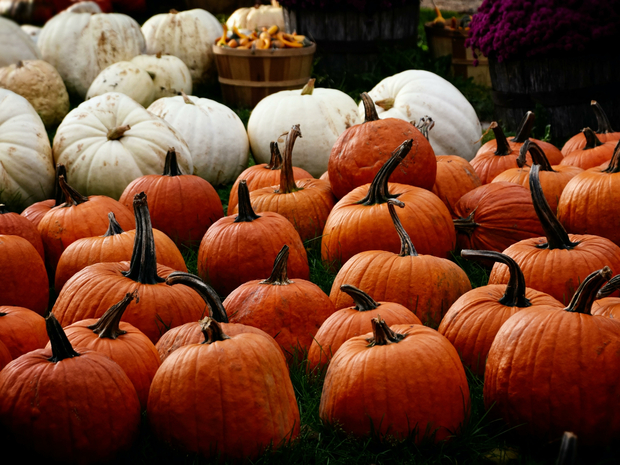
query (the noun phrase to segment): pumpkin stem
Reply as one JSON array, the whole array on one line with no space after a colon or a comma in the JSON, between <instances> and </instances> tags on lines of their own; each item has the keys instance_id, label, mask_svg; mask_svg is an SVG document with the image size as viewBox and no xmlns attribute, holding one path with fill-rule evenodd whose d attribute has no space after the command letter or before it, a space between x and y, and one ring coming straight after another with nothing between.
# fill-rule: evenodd
<instances>
[{"instance_id":1,"label":"pumpkin stem","mask_svg":"<svg viewBox=\"0 0 620 465\"><path fill-rule=\"evenodd\" d=\"M220 325L213 319L209 317L205 317L200 323L201 329L206 339L201 344L210 344L218 341L222 341L226 339L231 339L223 331Z\"/></svg>"},{"instance_id":2,"label":"pumpkin stem","mask_svg":"<svg viewBox=\"0 0 620 465\"><path fill-rule=\"evenodd\" d=\"M572 298L568 306L563 310L570 312L586 314L591 314L591 306L596 298L597 292L612 276L612 272L610 268L606 266L600 270L593 272L582 281Z\"/></svg>"},{"instance_id":3,"label":"pumpkin stem","mask_svg":"<svg viewBox=\"0 0 620 465\"><path fill-rule=\"evenodd\" d=\"M427 116L429 115L422 117L418 123L414 125L422 134L428 141L429 139L429 131L434 127L435 123L433 119L429 116Z\"/></svg>"},{"instance_id":4,"label":"pumpkin stem","mask_svg":"<svg viewBox=\"0 0 620 465\"><path fill-rule=\"evenodd\" d=\"M146 193L142 192L135 195L133 202L136 224L136 229L130 267L128 271L123 271L122 274L126 277L142 284L155 284L163 282L165 280L157 275L157 265L155 245L151 221L147 201Z\"/></svg>"},{"instance_id":5,"label":"pumpkin stem","mask_svg":"<svg viewBox=\"0 0 620 465\"><path fill-rule=\"evenodd\" d=\"M249 191L247 185L246 180L242 180L239 184L238 189L238 215L234 221L235 223L242 222L251 222L261 217L255 213L251 205Z\"/></svg>"},{"instance_id":6,"label":"pumpkin stem","mask_svg":"<svg viewBox=\"0 0 620 465\"><path fill-rule=\"evenodd\" d=\"M67 175L66 171L66 167L62 164L58 163L56 166L55 182L54 191L55 206L59 206L65 202L65 196L63 191L60 186L60 182L59 180L60 176L64 176L65 180Z\"/></svg>"},{"instance_id":7,"label":"pumpkin stem","mask_svg":"<svg viewBox=\"0 0 620 465\"><path fill-rule=\"evenodd\" d=\"M282 166L282 157L280 153L277 141L273 141L270 143L271 157L269 162L265 168L272 170L280 170Z\"/></svg>"},{"instance_id":8,"label":"pumpkin stem","mask_svg":"<svg viewBox=\"0 0 620 465\"><path fill-rule=\"evenodd\" d=\"M65 359L73 358L81 355L74 350L72 346L60 324L55 317L53 313L50 313L46 319L46 328L48 336L49 337L52 350L52 357L47 360L55 364Z\"/></svg>"},{"instance_id":9,"label":"pumpkin stem","mask_svg":"<svg viewBox=\"0 0 620 465\"><path fill-rule=\"evenodd\" d=\"M5 204L0 204L0 214L5 214L10 213L10 212L6 206Z\"/></svg>"},{"instance_id":10,"label":"pumpkin stem","mask_svg":"<svg viewBox=\"0 0 620 465\"><path fill-rule=\"evenodd\" d=\"M367 339L368 347L371 347L379 345L386 345L392 343L397 343L404 339L405 335L394 332L379 315L371 320L373 331L373 338Z\"/></svg>"},{"instance_id":11,"label":"pumpkin stem","mask_svg":"<svg viewBox=\"0 0 620 465\"><path fill-rule=\"evenodd\" d=\"M219 322L227 323L229 322L227 314L220 298L213 288L206 284L198 277L192 274L184 272L173 272L167 277L165 281L167 285L171 285L182 284L191 288L203 299L209 311L209 316Z\"/></svg>"},{"instance_id":12,"label":"pumpkin stem","mask_svg":"<svg viewBox=\"0 0 620 465\"><path fill-rule=\"evenodd\" d=\"M596 300L608 297L616 291L620 289L620 275L616 275L607 282L598 292L596 296Z\"/></svg>"},{"instance_id":13,"label":"pumpkin stem","mask_svg":"<svg viewBox=\"0 0 620 465\"><path fill-rule=\"evenodd\" d=\"M395 99L393 98L387 98L385 99L379 100L375 102L375 105L380 107L386 111L394 107Z\"/></svg>"},{"instance_id":14,"label":"pumpkin stem","mask_svg":"<svg viewBox=\"0 0 620 465\"><path fill-rule=\"evenodd\" d=\"M583 150L589 150L597 147L603 145L603 144L598 138L596 134L591 128L587 127L582 130L586 140L586 144Z\"/></svg>"},{"instance_id":15,"label":"pumpkin stem","mask_svg":"<svg viewBox=\"0 0 620 465\"><path fill-rule=\"evenodd\" d=\"M516 136L510 140L513 142L518 143L522 143L526 141L530 136L534 125L535 117L534 112L528 111L524 116L522 120L519 125Z\"/></svg>"},{"instance_id":16,"label":"pumpkin stem","mask_svg":"<svg viewBox=\"0 0 620 465\"><path fill-rule=\"evenodd\" d=\"M340 286L340 290L348 295L353 299L354 303L354 307L357 311L362 312L376 309L381 305L377 302L369 295L353 285L345 284Z\"/></svg>"},{"instance_id":17,"label":"pumpkin stem","mask_svg":"<svg viewBox=\"0 0 620 465\"><path fill-rule=\"evenodd\" d=\"M395 149L390 158L381 168L377 173L369 187L368 193L358 204L369 206L372 205L386 203L389 199L398 197L400 194L393 195L389 193L388 179L400 163L407 155L411 149L413 144L413 138L403 142L400 146Z\"/></svg>"},{"instance_id":18,"label":"pumpkin stem","mask_svg":"<svg viewBox=\"0 0 620 465\"><path fill-rule=\"evenodd\" d=\"M113 128L110 129L107 134L107 139L110 140L117 140L121 138L125 133L127 131L131 129L129 125L122 125L124 126L120 126Z\"/></svg>"},{"instance_id":19,"label":"pumpkin stem","mask_svg":"<svg viewBox=\"0 0 620 465\"><path fill-rule=\"evenodd\" d=\"M260 284L279 285L288 285L293 282L289 279L287 273L287 264L289 253L289 247L285 244L282 248L278 254L275 259L273 268L270 277L260 282Z\"/></svg>"},{"instance_id":20,"label":"pumpkin stem","mask_svg":"<svg viewBox=\"0 0 620 465\"><path fill-rule=\"evenodd\" d=\"M117 221L113 212L109 212L108 214L109 224L108 228L106 232L103 236L103 237L107 237L124 233L124 231L120 225Z\"/></svg>"},{"instance_id":21,"label":"pumpkin stem","mask_svg":"<svg viewBox=\"0 0 620 465\"><path fill-rule=\"evenodd\" d=\"M158 53L155 55L157 59L161 59L162 55L162 51L158 51L160 52L156 52Z\"/></svg>"},{"instance_id":22,"label":"pumpkin stem","mask_svg":"<svg viewBox=\"0 0 620 465\"><path fill-rule=\"evenodd\" d=\"M477 207L465 218L461 217L457 219L453 219L453 223L457 233L464 234L468 236L466 237L471 237L475 229L479 224L474 221L474 218Z\"/></svg>"},{"instance_id":23,"label":"pumpkin stem","mask_svg":"<svg viewBox=\"0 0 620 465\"><path fill-rule=\"evenodd\" d=\"M311 78L303 88L302 87L301 95L312 95L314 90L314 85L316 80L315 78Z\"/></svg>"},{"instance_id":24,"label":"pumpkin stem","mask_svg":"<svg viewBox=\"0 0 620 465\"><path fill-rule=\"evenodd\" d=\"M129 305L135 298L137 303L139 301L137 289L131 293L127 293L123 299L109 308L100 318L95 324L86 327L90 329L101 338L116 339L121 335L126 334L126 331L120 329L119 325L123 314Z\"/></svg>"},{"instance_id":25,"label":"pumpkin stem","mask_svg":"<svg viewBox=\"0 0 620 465\"><path fill-rule=\"evenodd\" d=\"M526 165L526 157L528 150L531 156L533 164L539 165L541 171L546 171L555 172L549 162L544 152L539 145L532 141L528 139L523 144L520 149L519 156L517 159L517 165L521 168Z\"/></svg>"},{"instance_id":26,"label":"pumpkin stem","mask_svg":"<svg viewBox=\"0 0 620 465\"><path fill-rule=\"evenodd\" d=\"M291 130L288 132L285 144L282 166L280 177L280 187L278 191L279 194L287 194L301 190L296 186L293 172L292 157L293 148L296 140L298 137L302 137L299 124L297 124L292 126Z\"/></svg>"},{"instance_id":27,"label":"pumpkin stem","mask_svg":"<svg viewBox=\"0 0 620 465\"><path fill-rule=\"evenodd\" d=\"M178 165L178 161L176 151L174 147L170 147L167 152L166 156L164 169L163 174L165 176L170 176L170 177L183 175L183 173Z\"/></svg>"},{"instance_id":28,"label":"pumpkin stem","mask_svg":"<svg viewBox=\"0 0 620 465\"><path fill-rule=\"evenodd\" d=\"M564 432L561 442L557 460L555 465L572 465L576 464L577 454L577 437L574 433L570 432Z\"/></svg>"},{"instance_id":29,"label":"pumpkin stem","mask_svg":"<svg viewBox=\"0 0 620 465\"><path fill-rule=\"evenodd\" d=\"M570 237L563 226L554 214L545 197L540 182L539 175L540 165L533 165L530 171L529 178L529 183L534 209L541 223L545 236L547 239L547 243L537 245L536 248L549 249L564 249L569 250L577 246L580 242L571 242Z\"/></svg>"},{"instance_id":30,"label":"pumpkin stem","mask_svg":"<svg viewBox=\"0 0 620 465\"><path fill-rule=\"evenodd\" d=\"M83 203L87 202L89 200L88 197L83 196L73 188L67 184L64 175L60 175L58 179L59 185L64 195L65 199L64 205L65 207L76 206Z\"/></svg>"},{"instance_id":31,"label":"pumpkin stem","mask_svg":"<svg viewBox=\"0 0 620 465\"><path fill-rule=\"evenodd\" d=\"M525 294L526 290L526 285L524 275L516 261L507 255L493 251L486 251L465 249L461 251L461 256L468 259L487 259L496 262L502 263L508 266L510 277L504 295L499 301L500 304L510 307L518 307L522 308L532 306Z\"/></svg>"},{"instance_id":32,"label":"pumpkin stem","mask_svg":"<svg viewBox=\"0 0 620 465\"><path fill-rule=\"evenodd\" d=\"M599 134L606 134L616 132L612 128L609 120L606 114L603 109L597 101L591 100L591 105L596 117L598 125L598 129L596 132Z\"/></svg>"},{"instance_id":33,"label":"pumpkin stem","mask_svg":"<svg viewBox=\"0 0 620 465\"><path fill-rule=\"evenodd\" d=\"M379 120L378 114L376 110L375 104L369 94L365 93L361 93L361 98L364 106L365 112L365 116L364 123Z\"/></svg>"},{"instance_id":34,"label":"pumpkin stem","mask_svg":"<svg viewBox=\"0 0 620 465\"><path fill-rule=\"evenodd\" d=\"M181 91L181 95L183 99L185 104L189 104L194 105L196 104L186 95L184 91Z\"/></svg>"},{"instance_id":35,"label":"pumpkin stem","mask_svg":"<svg viewBox=\"0 0 620 465\"><path fill-rule=\"evenodd\" d=\"M611 173L616 173L620 172L620 141L618 141L613 153L612 157L607 168L601 171L603 172L613 174Z\"/></svg>"},{"instance_id":36,"label":"pumpkin stem","mask_svg":"<svg viewBox=\"0 0 620 465\"><path fill-rule=\"evenodd\" d=\"M16 64L16 69L20 69L20 68L24 67L24 62L21 60L19 60Z\"/></svg>"},{"instance_id":37,"label":"pumpkin stem","mask_svg":"<svg viewBox=\"0 0 620 465\"><path fill-rule=\"evenodd\" d=\"M401 243L401 247L399 256L403 257L408 256L419 256L409 236L405 230L395 210L395 205L403 209L405 206L404 202L394 199L388 199L388 209Z\"/></svg>"},{"instance_id":38,"label":"pumpkin stem","mask_svg":"<svg viewBox=\"0 0 620 465\"><path fill-rule=\"evenodd\" d=\"M496 122L492 122L489 127L494 133L496 141L496 151L493 153L498 156L505 156L511 154L512 150L508 141L501 127Z\"/></svg>"}]
</instances>

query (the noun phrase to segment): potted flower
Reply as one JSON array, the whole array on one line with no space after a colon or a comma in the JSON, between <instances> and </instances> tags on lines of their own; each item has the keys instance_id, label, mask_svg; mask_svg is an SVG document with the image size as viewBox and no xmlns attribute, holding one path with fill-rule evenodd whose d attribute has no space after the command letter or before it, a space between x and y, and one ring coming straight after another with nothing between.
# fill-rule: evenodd
<instances>
[{"instance_id":1,"label":"potted flower","mask_svg":"<svg viewBox=\"0 0 620 465\"><path fill-rule=\"evenodd\" d=\"M485 0L472 20L467 45L487 56L489 61L496 115L508 128L514 130L527 110L533 110L538 103L546 109L550 120L552 137L557 143L565 140L586 126L595 124L589 101L594 99L601 103L613 124L620 127L620 27L620 0Z\"/></svg>"},{"instance_id":2,"label":"potted flower","mask_svg":"<svg viewBox=\"0 0 620 465\"><path fill-rule=\"evenodd\" d=\"M416 44L419 18L420 0L279 0L284 9L285 23L289 32L295 31L307 36L317 44L317 56L321 56L320 65L330 74L342 74L346 71L354 73L369 71L376 60L381 46L389 44Z\"/></svg>"}]
</instances>

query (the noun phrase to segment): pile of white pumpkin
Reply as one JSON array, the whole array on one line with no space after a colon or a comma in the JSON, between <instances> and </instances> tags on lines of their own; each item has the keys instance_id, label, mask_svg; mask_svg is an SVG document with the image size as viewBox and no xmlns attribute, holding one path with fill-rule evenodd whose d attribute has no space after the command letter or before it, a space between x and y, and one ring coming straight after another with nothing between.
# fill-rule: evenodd
<instances>
[{"instance_id":1,"label":"pile of white pumpkin","mask_svg":"<svg viewBox=\"0 0 620 465\"><path fill-rule=\"evenodd\" d=\"M50 19L39 32L27 33L12 21L0 17L0 131L0 201L16 211L52 196L55 163L65 164L71 185L84 195L104 194L117 199L131 181L145 174L162 174L167 150L174 146L182 172L200 176L214 185L231 184L248 165L250 148L257 163L267 163L270 157L270 142L278 139L295 123L301 125L304 137L296 145L294 163L317 177L326 171L332 145L346 128L363 122L364 111L346 94L337 90L307 86L305 90L282 91L263 99L252 111L247 130L235 112L216 101L191 96L193 88L216 76L211 46L224 30L213 14L201 9L155 15L141 26L132 17L115 13L103 13L94 2L80 2ZM470 160L479 148L480 124L472 107L458 90L445 80L429 72L409 70L384 80L368 93L377 103L380 116L415 121L428 114L436 122L429 138L436 154L459 155ZM84 102L69 112L69 95ZM58 127L51 147L45 130Z\"/></svg>"}]
</instances>

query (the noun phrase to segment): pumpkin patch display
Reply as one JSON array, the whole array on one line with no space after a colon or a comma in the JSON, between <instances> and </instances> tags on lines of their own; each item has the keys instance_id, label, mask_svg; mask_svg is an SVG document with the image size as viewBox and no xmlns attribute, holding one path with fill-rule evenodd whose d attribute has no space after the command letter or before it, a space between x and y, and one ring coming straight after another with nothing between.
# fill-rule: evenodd
<instances>
[{"instance_id":1,"label":"pumpkin patch display","mask_svg":"<svg viewBox=\"0 0 620 465\"><path fill-rule=\"evenodd\" d=\"M370 183L380 169L390 157L393 149L409 138L413 141L412 148L405 158L400 162L399 167L390 177L392 182L420 187L430 190L435 183L437 164L434 152L429 142L419 130L412 124L397 118L389 118L379 119L374 103L368 94L363 93L361 97L365 107L365 118L363 123L351 127L342 133L333 146L330 154L328 167L329 181L335 196L340 199L357 187Z\"/></svg>"}]
</instances>

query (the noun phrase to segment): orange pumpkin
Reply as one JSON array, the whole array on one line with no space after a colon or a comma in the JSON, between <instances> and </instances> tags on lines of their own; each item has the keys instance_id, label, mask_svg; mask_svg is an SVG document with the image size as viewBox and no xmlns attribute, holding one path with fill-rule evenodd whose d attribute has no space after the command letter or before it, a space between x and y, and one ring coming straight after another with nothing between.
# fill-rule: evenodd
<instances>
[{"instance_id":1,"label":"orange pumpkin","mask_svg":"<svg viewBox=\"0 0 620 465\"><path fill-rule=\"evenodd\" d=\"M5 235L14 235L22 237L28 240L38 252L42 259L44 259L44 252L43 245L41 238L36 226L30 221L24 217L15 213L9 212L9 211L4 204L0 204L0 234Z\"/></svg>"},{"instance_id":2,"label":"orange pumpkin","mask_svg":"<svg viewBox=\"0 0 620 465\"><path fill-rule=\"evenodd\" d=\"M598 124L596 135L601 142L606 142L620 139L620 133L613 130L607 116L598 102L592 99L591 104L592 110L594 111ZM584 148L587 142L586 138L583 132L580 133L572 137L566 142L562 148L562 153L565 157L570 153L576 150L580 150Z\"/></svg>"},{"instance_id":3,"label":"orange pumpkin","mask_svg":"<svg viewBox=\"0 0 620 465\"><path fill-rule=\"evenodd\" d=\"M482 184L481 180L470 163L462 157L454 155L444 155L436 157L437 163L437 176L432 190L445 204L452 215L455 203L464 195Z\"/></svg>"},{"instance_id":4,"label":"orange pumpkin","mask_svg":"<svg viewBox=\"0 0 620 465\"><path fill-rule=\"evenodd\" d=\"M0 306L0 340L4 342L11 354L12 358L17 358L22 355L33 350L45 347L49 339L47 335L45 324L45 319L37 313L24 307L8 306Z\"/></svg>"},{"instance_id":5,"label":"orange pumpkin","mask_svg":"<svg viewBox=\"0 0 620 465\"><path fill-rule=\"evenodd\" d=\"M611 141L603 143L590 128L586 128L582 131L586 140L585 146L581 149L574 150L567 154L560 164L566 166L576 166L585 170L597 167L604 163L608 162L612 157L617 141Z\"/></svg>"}]
</instances>

